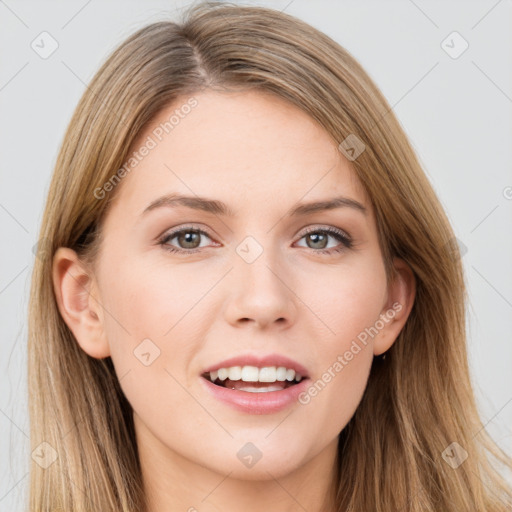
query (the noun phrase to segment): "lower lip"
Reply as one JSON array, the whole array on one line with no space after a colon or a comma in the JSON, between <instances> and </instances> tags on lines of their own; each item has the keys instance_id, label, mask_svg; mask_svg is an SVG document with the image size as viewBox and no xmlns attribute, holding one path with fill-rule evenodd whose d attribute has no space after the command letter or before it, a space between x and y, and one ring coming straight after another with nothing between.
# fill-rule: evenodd
<instances>
[{"instance_id":1,"label":"lower lip","mask_svg":"<svg viewBox=\"0 0 512 512\"><path fill-rule=\"evenodd\" d=\"M309 384L309 378L304 378L298 383L285 389L279 391L259 392L250 392L226 388L214 384L207 379L201 376L200 378L209 393L219 400L242 412L252 414L268 414L280 411L290 406L294 403L298 403L298 398L301 393L304 392Z\"/></svg>"}]
</instances>

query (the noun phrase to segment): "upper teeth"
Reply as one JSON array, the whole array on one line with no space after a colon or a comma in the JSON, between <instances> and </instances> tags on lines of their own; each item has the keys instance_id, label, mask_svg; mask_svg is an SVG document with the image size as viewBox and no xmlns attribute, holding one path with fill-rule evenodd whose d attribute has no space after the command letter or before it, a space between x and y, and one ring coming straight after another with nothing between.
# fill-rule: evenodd
<instances>
[{"instance_id":1,"label":"upper teeth","mask_svg":"<svg viewBox=\"0 0 512 512\"><path fill-rule=\"evenodd\" d=\"M233 366L235 367L222 368L209 372L211 381L213 382L218 378L223 381L229 378L231 380L241 380L247 382L262 382L291 381L301 381L302 377L299 373L296 374L295 370L284 367L265 367L259 368L255 366Z\"/></svg>"}]
</instances>

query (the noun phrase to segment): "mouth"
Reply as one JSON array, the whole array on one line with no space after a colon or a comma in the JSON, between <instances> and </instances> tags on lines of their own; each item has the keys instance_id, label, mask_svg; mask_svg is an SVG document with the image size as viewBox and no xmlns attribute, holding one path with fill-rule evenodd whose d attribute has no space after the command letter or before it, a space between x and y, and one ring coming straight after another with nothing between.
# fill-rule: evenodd
<instances>
[{"instance_id":1,"label":"mouth","mask_svg":"<svg viewBox=\"0 0 512 512\"><path fill-rule=\"evenodd\" d=\"M233 366L203 373L201 376L213 384L220 387L244 392L255 393L261 393L281 391L297 385L308 377L300 374L293 369L282 366L277 367L273 366L260 367L254 366Z\"/></svg>"},{"instance_id":2,"label":"mouth","mask_svg":"<svg viewBox=\"0 0 512 512\"><path fill-rule=\"evenodd\" d=\"M307 369L298 362L283 355L274 353L266 355L247 354L236 356L213 365L203 371L200 376L205 392L215 399L241 413L255 415L273 414L291 407L296 407L299 402L299 397L309 387L311 379Z\"/></svg>"}]
</instances>

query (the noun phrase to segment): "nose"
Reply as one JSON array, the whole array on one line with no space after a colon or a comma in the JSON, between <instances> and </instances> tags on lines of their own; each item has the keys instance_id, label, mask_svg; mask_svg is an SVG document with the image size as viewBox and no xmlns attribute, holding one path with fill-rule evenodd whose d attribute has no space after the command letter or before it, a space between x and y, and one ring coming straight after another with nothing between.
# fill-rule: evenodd
<instances>
[{"instance_id":1,"label":"nose","mask_svg":"<svg viewBox=\"0 0 512 512\"><path fill-rule=\"evenodd\" d=\"M246 324L252 324L261 329L274 324L278 325L283 329L290 327L296 321L298 297L293 290L294 286L291 272L280 262L275 257L271 257L270 251L265 251L254 261L250 263L235 255L234 267L229 277L229 283L227 283L229 299L225 309L225 319L233 326L240 327Z\"/></svg>"}]
</instances>

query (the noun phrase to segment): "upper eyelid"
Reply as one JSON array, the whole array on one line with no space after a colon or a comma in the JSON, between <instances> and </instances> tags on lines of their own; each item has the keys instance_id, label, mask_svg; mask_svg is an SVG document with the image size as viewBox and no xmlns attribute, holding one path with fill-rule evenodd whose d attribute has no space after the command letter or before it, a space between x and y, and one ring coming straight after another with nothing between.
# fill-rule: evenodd
<instances>
[{"instance_id":1,"label":"upper eyelid","mask_svg":"<svg viewBox=\"0 0 512 512\"><path fill-rule=\"evenodd\" d=\"M312 232L321 231L325 231L332 235L332 233L344 235L347 238L351 238L351 236L346 230L332 226L318 226L312 225L314 226L309 226L305 228L303 228L307 231L304 231L302 236L304 236Z\"/></svg>"},{"instance_id":2,"label":"upper eyelid","mask_svg":"<svg viewBox=\"0 0 512 512\"><path fill-rule=\"evenodd\" d=\"M187 226L182 227L178 227L167 230L158 237L160 239L165 239L171 236L174 236L179 233L185 231L197 231L202 234L206 234L209 238L213 238L206 229L191 225Z\"/></svg>"}]
</instances>

